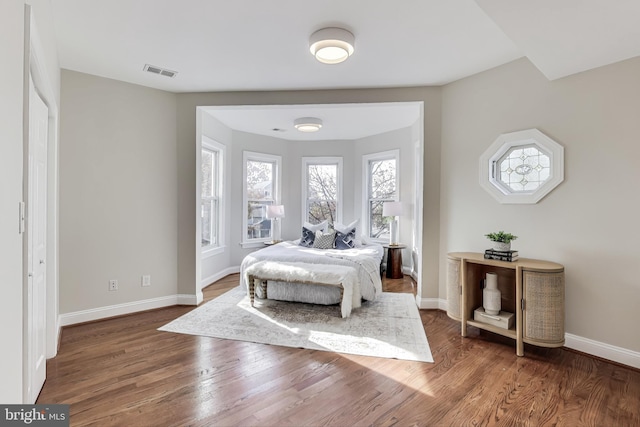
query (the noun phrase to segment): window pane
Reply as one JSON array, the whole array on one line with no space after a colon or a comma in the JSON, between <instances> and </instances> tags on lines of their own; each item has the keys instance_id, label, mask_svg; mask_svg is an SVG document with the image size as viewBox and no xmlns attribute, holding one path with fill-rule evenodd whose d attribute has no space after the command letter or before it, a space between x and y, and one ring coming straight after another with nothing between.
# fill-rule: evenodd
<instances>
[{"instance_id":1,"label":"window pane","mask_svg":"<svg viewBox=\"0 0 640 427\"><path fill-rule=\"evenodd\" d=\"M397 177L396 158L380 159L369 161L369 180L368 184L369 200L369 237L379 239L389 238L389 229L388 218L383 217L382 213L383 209L383 203L387 201L393 201L397 199Z\"/></svg>"},{"instance_id":2,"label":"window pane","mask_svg":"<svg viewBox=\"0 0 640 427\"><path fill-rule=\"evenodd\" d=\"M369 235L371 238L388 239L389 237L389 225L385 217L382 216L384 200L371 200L369 203L369 210L370 214L369 223Z\"/></svg>"},{"instance_id":3,"label":"window pane","mask_svg":"<svg viewBox=\"0 0 640 427\"><path fill-rule=\"evenodd\" d=\"M217 200L213 200L202 200L201 211L201 229L202 239L201 243L202 247L217 244L217 227L215 226L216 222L214 218L215 212L217 212Z\"/></svg>"},{"instance_id":4,"label":"window pane","mask_svg":"<svg viewBox=\"0 0 640 427\"><path fill-rule=\"evenodd\" d=\"M395 159L388 159L384 160L376 160L370 162L370 185L369 194L371 199L395 199L396 189L396 163Z\"/></svg>"},{"instance_id":5,"label":"window pane","mask_svg":"<svg viewBox=\"0 0 640 427\"><path fill-rule=\"evenodd\" d=\"M247 239L270 238L271 236L271 220L266 218L266 206L273 204L273 201L258 201L252 200L248 202Z\"/></svg>"},{"instance_id":6,"label":"window pane","mask_svg":"<svg viewBox=\"0 0 640 427\"><path fill-rule=\"evenodd\" d=\"M338 165L334 164L309 164L307 167L307 221L314 224L327 220L332 223L337 220L337 210L338 188L337 184L338 176Z\"/></svg>"},{"instance_id":7,"label":"window pane","mask_svg":"<svg viewBox=\"0 0 640 427\"><path fill-rule=\"evenodd\" d=\"M499 176L499 180L513 192L527 192L534 191L544 183L550 176L550 159L548 155L532 146L511 148L498 162L500 170Z\"/></svg>"},{"instance_id":8,"label":"window pane","mask_svg":"<svg viewBox=\"0 0 640 427\"><path fill-rule=\"evenodd\" d=\"M247 161L247 198L257 200L272 199L273 195L273 182L274 164L269 162L251 161Z\"/></svg>"},{"instance_id":9,"label":"window pane","mask_svg":"<svg viewBox=\"0 0 640 427\"><path fill-rule=\"evenodd\" d=\"M308 206L307 221L313 224L317 224L327 219L330 223L334 223L335 221L337 209L337 205L335 201L308 200Z\"/></svg>"},{"instance_id":10,"label":"window pane","mask_svg":"<svg viewBox=\"0 0 640 427\"><path fill-rule=\"evenodd\" d=\"M213 160L213 153L208 150L202 150L202 154L201 187L201 197L208 197L212 195L213 181L212 183L213 172L212 174Z\"/></svg>"}]
</instances>

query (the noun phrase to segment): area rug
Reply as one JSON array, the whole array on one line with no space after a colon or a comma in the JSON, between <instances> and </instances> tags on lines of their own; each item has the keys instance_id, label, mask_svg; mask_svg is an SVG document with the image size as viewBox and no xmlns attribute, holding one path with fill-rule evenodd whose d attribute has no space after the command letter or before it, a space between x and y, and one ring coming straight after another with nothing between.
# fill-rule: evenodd
<instances>
[{"instance_id":1,"label":"area rug","mask_svg":"<svg viewBox=\"0 0 640 427\"><path fill-rule=\"evenodd\" d=\"M414 298L411 294L395 293L383 293L373 302L364 301L360 308L354 309L349 318L341 318L339 305L330 306L257 299L252 308L247 293L239 288L235 288L158 329L162 331L245 341L258 343L359 355L427 362L434 362Z\"/></svg>"}]
</instances>

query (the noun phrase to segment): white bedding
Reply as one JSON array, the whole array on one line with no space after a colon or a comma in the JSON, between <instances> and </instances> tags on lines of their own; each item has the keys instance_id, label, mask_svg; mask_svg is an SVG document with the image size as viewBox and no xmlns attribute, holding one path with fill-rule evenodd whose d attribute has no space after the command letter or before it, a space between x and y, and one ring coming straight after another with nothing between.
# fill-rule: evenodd
<instances>
[{"instance_id":1,"label":"white bedding","mask_svg":"<svg viewBox=\"0 0 640 427\"><path fill-rule=\"evenodd\" d=\"M361 298L373 301L383 291L380 276L380 263L383 256L383 247L376 244L369 244L346 250L305 248L293 242L282 242L259 250L245 257L241 265L240 278L242 288L246 290L245 273L246 268L260 261L302 262L309 264L318 264L341 265L351 267L356 271L357 281L354 287L354 294L359 294ZM276 282L270 282L268 292L269 298L282 300L322 304L334 304L340 302L340 294L338 288L300 284L293 286L289 284Z\"/></svg>"}]
</instances>

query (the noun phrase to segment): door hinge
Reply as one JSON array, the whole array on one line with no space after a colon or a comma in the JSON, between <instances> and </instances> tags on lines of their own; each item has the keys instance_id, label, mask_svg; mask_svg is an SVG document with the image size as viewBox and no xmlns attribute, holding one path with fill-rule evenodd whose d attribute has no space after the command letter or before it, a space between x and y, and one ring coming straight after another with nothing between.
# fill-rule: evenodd
<instances>
[{"instance_id":1,"label":"door hinge","mask_svg":"<svg viewBox=\"0 0 640 427\"><path fill-rule=\"evenodd\" d=\"M525 301L523 298L521 301L521 308L524 312L525 308Z\"/></svg>"}]
</instances>

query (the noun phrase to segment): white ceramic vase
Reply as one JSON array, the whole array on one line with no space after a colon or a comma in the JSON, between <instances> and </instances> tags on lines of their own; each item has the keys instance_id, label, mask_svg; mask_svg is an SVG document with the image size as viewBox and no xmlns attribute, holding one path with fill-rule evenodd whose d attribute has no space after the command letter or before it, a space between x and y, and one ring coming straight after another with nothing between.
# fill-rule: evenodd
<instances>
[{"instance_id":1,"label":"white ceramic vase","mask_svg":"<svg viewBox=\"0 0 640 427\"><path fill-rule=\"evenodd\" d=\"M490 315L498 315L501 309L501 293L497 286L497 273L487 273L486 276L485 287L483 291L483 307L486 313Z\"/></svg>"}]
</instances>

